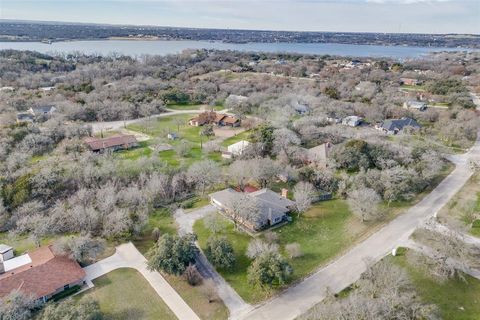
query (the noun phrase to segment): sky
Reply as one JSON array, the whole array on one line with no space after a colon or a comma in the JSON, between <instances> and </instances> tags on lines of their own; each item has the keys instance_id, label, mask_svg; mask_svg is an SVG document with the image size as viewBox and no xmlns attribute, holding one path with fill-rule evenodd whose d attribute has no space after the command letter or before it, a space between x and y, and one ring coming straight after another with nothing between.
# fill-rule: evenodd
<instances>
[{"instance_id":1,"label":"sky","mask_svg":"<svg viewBox=\"0 0 480 320\"><path fill-rule=\"evenodd\" d=\"M425 33L467 33L480 34L480 0L220 0L59 0L0 0L0 19L9 19L121 24L233 29L285 30L300 31L380 32Z\"/></svg>"}]
</instances>

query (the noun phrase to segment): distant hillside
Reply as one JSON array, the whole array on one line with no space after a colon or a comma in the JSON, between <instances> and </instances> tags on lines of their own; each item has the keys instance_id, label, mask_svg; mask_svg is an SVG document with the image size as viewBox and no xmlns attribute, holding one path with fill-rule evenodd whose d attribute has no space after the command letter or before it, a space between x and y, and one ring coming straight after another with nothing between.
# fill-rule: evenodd
<instances>
[{"instance_id":1,"label":"distant hillside","mask_svg":"<svg viewBox=\"0 0 480 320\"><path fill-rule=\"evenodd\" d=\"M436 34L401 34L367 33L323 32L301 32L279 31L208 29L182 28L149 26L109 25L73 23L0 20L0 41L56 41L117 38L138 39L199 40L208 40L238 43L255 42L288 42L321 43L363 44L376 45L395 45L449 47L480 48L480 35Z\"/></svg>"}]
</instances>

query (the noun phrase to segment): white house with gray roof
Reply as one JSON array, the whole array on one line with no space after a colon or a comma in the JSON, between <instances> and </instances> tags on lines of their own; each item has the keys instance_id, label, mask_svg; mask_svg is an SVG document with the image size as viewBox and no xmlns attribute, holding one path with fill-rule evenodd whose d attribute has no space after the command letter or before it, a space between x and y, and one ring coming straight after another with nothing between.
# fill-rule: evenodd
<instances>
[{"instance_id":1,"label":"white house with gray roof","mask_svg":"<svg viewBox=\"0 0 480 320\"><path fill-rule=\"evenodd\" d=\"M250 193L242 193L228 187L227 189L210 194L210 199L211 203L228 216L233 210L232 205L243 196L250 198L256 204L259 214L254 221L248 217L239 222L252 231L255 231L275 225L285 220L287 213L291 211L294 205L294 202L286 198L286 192L283 196L266 188Z\"/></svg>"}]
</instances>

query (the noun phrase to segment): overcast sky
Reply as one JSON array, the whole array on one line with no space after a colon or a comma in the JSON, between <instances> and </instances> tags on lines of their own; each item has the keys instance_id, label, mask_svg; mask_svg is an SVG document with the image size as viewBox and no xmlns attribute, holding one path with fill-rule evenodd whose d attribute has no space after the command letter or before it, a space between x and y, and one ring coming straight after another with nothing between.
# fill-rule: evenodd
<instances>
[{"instance_id":1,"label":"overcast sky","mask_svg":"<svg viewBox=\"0 0 480 320\"><path fill-rule=\"evenodd\" d=\"M314 31L402 32L429 33L471 33L480 34L480 0L262 0L225 0L221 1L203 0L78 0L0 0L0 19L11 19L80 22L191 27Z\"/></svg>"}]
</instances>

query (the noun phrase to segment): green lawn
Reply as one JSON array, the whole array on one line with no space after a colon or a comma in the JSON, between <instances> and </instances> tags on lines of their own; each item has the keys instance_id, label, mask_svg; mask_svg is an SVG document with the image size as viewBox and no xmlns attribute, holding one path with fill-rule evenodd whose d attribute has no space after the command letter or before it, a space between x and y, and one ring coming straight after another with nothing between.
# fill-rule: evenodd
<instances>
[{"instance_id":1,"label":"green lawn","mask_svg":"<svg viewBox=\"0 0 480 320\"><path fill-rule=\"evenodd\" d=\"M250 137L251 131L247 130L249 131L244 131L236 135L226 139L222 142L222 146L227 147L232 144L238 142L242 140L250 140Z\"/></svg>"},{"instance_id":2,"label":"green lawn","mask_svg":"<svg viewBox=\"0 0 480 320\"><path fill-rule=\"evenodd\" d=\"M355 223L345 201L341 200L332 200L316 204L311 210L298 218L293 216L293 222L275 230L279 237L278 243L283 254L285 244L296 242L300 244L303 254L302 258L288 259L294 270L292 281L298 280L306 276L333 258L347 248L368 228L364 224ZM245 255L248 244L252 238L248 234L235 231L232 223L226 222L226 229L221 233L232 242L237 260L234 269L230 271L218 270L222 275L245 300L250 303L255 303L265 299L272 295L275 291L265 292L258 288L254 288L247 283L247 269L251 262ZM203 220L198 220L194 226L194 230L198 237L200 245L204 250L210 231L203 225Z\"/></svg>"},{"instance_id":3,"label":"green lawn","mask_svg":"<svg viewBox=\"0 0 480 320\"><path fill-rule=\"evenodd\" d=\"M480 315L480 281L476 279L466 275L467 282L457 279L449 280L443 283L439 283L435 281L421 270L408 263L405 256L390 257L387 258L406 269L411 278L416 289L420 296L425 302L437 305L441 314L441 319L470 320L479 319Z\"/></svg>"},{"instance_id":4,"label":"green lawn","mask_svg":"<svg viewBox=\"0 0 480 320\"><path fill-rule=\"evenodd\" d=\"M469 205L473 205L476 212L480 212L480 175L477 174L472 176L469 180L455 196L440 210L438 215L442 223L451 224L462 223L468 230L470 234L475 236L480 237L480 228L471 228L470 221L467 221L465 215L466 209Z\"/></svg>"},{"instance_id":5,"label":"green lawn","mask_svg":"<svg viewBox=\"0 0 480 320\"><path fill-rule=\"evenodd\" d=\"M116 152L116 155L120 157L121 159L130 160L136 160L142 157L148 157L151 155L152 151L148 146L148 142L144 141L140 142L138 147L133 148L124 150L120 150Z\"/></svg>"},{"instance_id":6,"label":"green lawn","mask_svg":"<svg viewBox=\"0 0 480 320\"><path fill-rule=\"evenodd\" d=\"M153 246L154 240L152 236L152 232L155 227L159 228L161 235L167 233L172 234L176 234L176 225L173 217L169 210L165 209L159 209L151 214L147 224L142 231L141 235L132 241L139 251L144 254Z\"/></svg>"},{"instance_id":7,"label":"green lawn","mask_svg":"<svg viewBox=\"0 0 480 320\"><path fill-rule=\"evenodd\" d=\"M195 116L195 114L183 114L160 118L156 118L129 125L128 129L134 131L145 133L157 139L162 140L174 147L186 141L190 146L188 153L183 157L177 154L176 150L169 150L160 152L159 157L170 165L175 166L183 165L188 166L197 161L205 159L211 159L218 162L223 162L220 153L210 154L204 153L201 148L201 144L206 142L212 138L205 137L200 135L201 127L188 126L188 120ZM143 147L124 151L120 155L127 159L136 159L142 156L150 156L152 151L147 147L148 143L144 143ZM177 133L180 139L172 141L166 139L169 132ZM175 123L178 121L182 122L179 124Z\"/></svg>"},{"instance_id":8,"label":"green lawn","mask_svg":"<svg viewBox=\"0 0 480 320\"><path fill-rule=\"evenodd\" d=\"M89 296L95 299L99 303L101 311L105 314L105 319L109 320L150 319L177 319L176 317L154 290L139 272L133 269L123 268L111 272L94 280L95 287L78 296L81 298Z\"/></svg>"},{"instance_id":9,"label":"green lawn","mask_svg":"<svg viewBox=\"0 0 480 320\"><path fill-rule=\"evenodd\" d=\"M188 284L183 277L179 277L171 275L164 274L164 276L170 284L196 313L200 318L204 319L223 320L228 318L228 310L221 300L209 303L207 299L202 293L201 286L193 287ZM138 250L145 255L148 250L153 246L154 242L152 235L152 231L155 227L159 228L161 234L177 234L176 225L173 217L168 209L159 209L149 217L148 223L138 238L133 241ZM199 199L198 203L203 203L203 199Z\"/></svg>"},{"instance_id":10,"label":"green lawn","mask_svg":"<svg viewBox=\"0 0 480 320\"><path fill-rule=\"evenodd\" d=\"M15 255L20 255L26 252L37 248L37 247L33 239L27 235L14 235L16 236L11 235L7 232L2 232L0 235L0 244L6 244L14 248ZM40 244L45 245L49 244L59 237L51 236L53 237L45 237L41 239Z\"/></svg>"}]
</instances>

